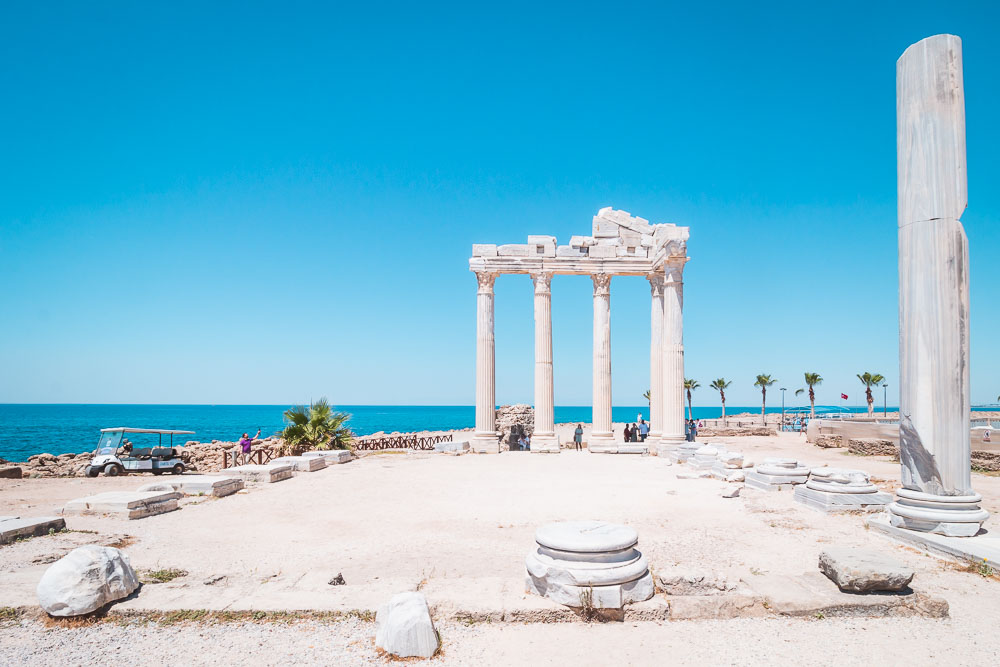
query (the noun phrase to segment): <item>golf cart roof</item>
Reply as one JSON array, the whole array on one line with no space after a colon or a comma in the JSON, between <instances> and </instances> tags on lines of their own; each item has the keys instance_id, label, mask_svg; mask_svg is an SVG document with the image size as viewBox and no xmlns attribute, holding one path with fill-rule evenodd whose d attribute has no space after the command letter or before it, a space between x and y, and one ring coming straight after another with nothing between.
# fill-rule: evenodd
<instances>
[{"instance_id":1,"label":"golf cart roof","mask_svg":"<svg viewBox=\"0 0 1000 667\"><path fill-rule=\"evenodd\" d=\"M110 428L101 429L101 433L112 432L136 433L159 434L194 434L194 431L180 430L151 429L141 428L118 427Z\"/></svg>"}]
</instances>

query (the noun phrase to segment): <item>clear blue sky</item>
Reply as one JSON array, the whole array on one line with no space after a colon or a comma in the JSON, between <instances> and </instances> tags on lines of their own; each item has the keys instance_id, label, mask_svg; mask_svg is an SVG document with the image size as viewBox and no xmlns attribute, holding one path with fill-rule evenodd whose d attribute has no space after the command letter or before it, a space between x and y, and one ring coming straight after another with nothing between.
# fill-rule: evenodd
<instances>
[{"instance_id":1,"label":"clear blue sky","mask_svg":"<svg viewBox=\"0 0 1000 667\"><path fill-rule=\"evenodd\" d=\"M732 379L730 405L757 405L753 376L765 371L794 391L806 370L823 374L820 402L863 397L855 374L867 370L886 374L895 403L898 368L894 67L905 46L931 34L950 31L964 38L970 203L964 218L972 252L972 402L994 401L1000 392L998 253L1000 246L1000 59L996 46L1000 15L997 3L867 2L828 5L552 3L340 3L6 3L0 19L0 402L291 403L327 394L336 403L469 404L474 402L475 281L466 264L473 242L523 242L528 234L587 234L595 211L607 205L691 228L685 298L686 370L703 384L695 404L717 404L707 383L720 375ZM556 403L587 406L591 397L591 286L586 278L557 277L553 286ZM497 281L497 397L499 402L532 401L532 288L527 276L507 276ZM612 282L614 403L636 406L648 385L649 293L645 280L623 278Z\"/></svg>"}]
</instances>

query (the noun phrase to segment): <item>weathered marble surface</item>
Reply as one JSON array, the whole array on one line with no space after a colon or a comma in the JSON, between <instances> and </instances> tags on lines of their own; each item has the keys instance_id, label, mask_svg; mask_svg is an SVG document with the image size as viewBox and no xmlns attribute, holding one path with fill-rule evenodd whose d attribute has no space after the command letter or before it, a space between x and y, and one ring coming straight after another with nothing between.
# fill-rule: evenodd
<instances>
[{"instance_id":1,"label":"weathered marble surface","mask_svg":"<svg viewBox=\"0 0 1000 667\"><path fill-rule=\"evenodd\" d=\"M624 605L649 599L654 593L653 581L645 558L635 547L639 538L634 530L626 526L596 521L574 521L547 524L539 528L536 534L536 547L526 557L526 590L570 607L604 609L621 609Z\"/></svg>"},{"instance_id":2,"label":"weathered marble surface","mask_svg":"<svg viewBox=\"0 0 1000 667\"><path fill-rule=\"evenodd\" d=\"M325 457L286 456L273 459L268 463L271 465L290 465L294 471L303 472L313 472L326 468L326 464Z\"/></svg>"},{"instance_id":3,"label":"weathered marble surface","mask_svg":"<svg viewBox=\"0 0 1000 667\"><path fill-rule=\"evenodd\" d=\"M819 556L819 569L843 591L852 592L899 591L905 590L914 577L914 571L895 559L875 551L843 547L830 547L822 551Z\"/></svg>"},{"instance_id":4,"label":"weathered marble surface","mask_svg":"<svg viewBox=\"0 0 1000 667\"><path fill-rule=\"evenodd\" d=\"M327 466L345 463L354 459L353 454L350 450L344 449L335 449L333 450L319 450L302 453L302 456L307 457L322 457Z\"/></svg>"},{"instance_id":5,"label":"weathered marble surface","mask_svg":"<svg viewBox=\"0 0 1000 667\"><path fill-rule=\"evenodd\" d=\"M969 267L967 239L960 218L967 206L967 180L964 93L961 39L953 35L934 35L908 47L897 62L897 141L900 361L900 454L903 489L939 497L936 501L901 493L889 509L895 526L954 535L976 534L971 524L985 520L985 514L972 499L970 465L969 294ZM949 501L947 497L964 497L962 501Z\"/></svg>"},{"instance_id":6,"label":"weathered marble surface","mask_svg":"<svg viewBox=\"0 0 1000 667\"><path fill-rule=\"evenodd\" d=\"M139 581L126 554L117 548L89 545L77 548L50 566L43 575L36 590L40 605L50 615L62 617L83 615L97 610L109 603L127 597L139 587Z\"/></svg>"},{"instance_id":7,"label":"weathered marble surface","mask_svg":"<svg viewBox=\"0 0 1000 667\"><path fill-rule=\"evenodd\" d=\"M431 619L427 601L421 592L405 592L393 596L389 602L380 606L376 614L376 623L375 646L399 658L415 657L430 658L438 649L439 641Z\"/></svg>"},{"instance_id":8,"label":"weathered marble surface","mask_svg":"<svg viewBox=\"0 0 1000 667\"><path fill-rule=\"evenodd\" d=\"M233 477L238 477L244 480L244 482L263 483L272 483L292 478L292 467L289 465L267 465L247 464L249 465L238 466L221 470L218 474L222 476Z\"/></svg>"},{"instance_id":9,"label":"weathered marble surface","mask_svg":"<svg viewBox=\"0 0 1000 667\"><path fill-rule=\"evenodd\" d=\"M232 477L200 475L182 475L169 478L164 480L141 486L137 490L141 492L148 491L177 491L186 495L210 495L218 497L224 497L235 493L245 487L241 479Z\"/></svg>"},{"instance_id":10,"label":"weathered marble surface","mask_svg":"<svg viewBox=\"0 0 1000 667\"><path fill-rule=\"evenodd\" d=\"M106 514L122 516L128 519L139 519L164 513L178 509L178 500L182 494L175 491L109 491L70 501L63 507L63 514Z\"/></svg>"},{"instance_id":11,"label":"weathered marble surface","mask_svg":"<svg viewBox=\"0 0 1000 667\"><path fill-rule=\"evenodd\" d=\"M48 516L44 517L29 517L25 518L13 517L0 517L0 545L9 543L22 538L47 534L50 530L59 531L65 529L65 520L60 517Z\"/></svg>"}]
</instances>

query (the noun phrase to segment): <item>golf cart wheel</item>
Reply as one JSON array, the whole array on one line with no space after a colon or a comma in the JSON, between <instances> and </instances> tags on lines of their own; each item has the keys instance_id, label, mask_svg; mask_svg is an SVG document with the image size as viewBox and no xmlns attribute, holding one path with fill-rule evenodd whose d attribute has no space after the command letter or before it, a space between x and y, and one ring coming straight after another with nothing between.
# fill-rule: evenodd
<instances>
[{"instance_id":1,"label":"golf cart wheel","mask_svg":"<svg viewBox=\"0 0 1000 667\"><path fill-rule=\"evenodd\" d=\"M154 470L151 470L152 474L157 475L161 475L163 472L163 470L156 469L152 469Z\"/></svg>"},{"instance_id":2,"label":"golf cart wheel","mask_svg":"<svg viewBox=\"0 0 1000 667\"><path fill-rule=\"evenodd\" d=\"M86 470L86 476L88 477L95 478L99 476L100 470L96 468L88 466Z\"/></svg>"},{"instance_id":3,"label":"golf cart wheel","mask_svg":"<svg viewBox=\"0 0 1000 667\"><path fill-rule=\"evenodd\" d=\"M120 465L116 464L109 464L105 469L105 476L112 477L118 476L123 474L123 469Z\"/></svg>"},{"instance_id":4,"label":"golf cart wheel","mask_svg":"<svg viewBox=\"0 0 1000 667\"><path fill-rule=\"evenodd\" d=\"M182 463L177 463L171 468L171 473L175 475L181 475L184 471L184 467Z\"/></svg>"}]
</instances>

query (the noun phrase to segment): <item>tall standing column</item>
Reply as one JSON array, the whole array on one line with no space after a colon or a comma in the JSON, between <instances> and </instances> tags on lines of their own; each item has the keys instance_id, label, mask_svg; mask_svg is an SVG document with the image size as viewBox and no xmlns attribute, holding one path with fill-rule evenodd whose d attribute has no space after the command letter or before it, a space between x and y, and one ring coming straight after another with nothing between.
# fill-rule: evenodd
<instances>
[{"instance_id":1,"label":"tall standing column","mask_svg":"<svg viewBox=\"0 0 1000 667\"><path fill-rule=\"evenodd\" d=\"M551 285L552 273L543 271L530 274L534 285L535 357L534 392L534 431L531 438L531 452L559 452L560 450L554 427L554 403L551 308Z\"/></svg>"},{"instance_id":2,"label":"tall standing column","mask_svg":"<svg viewBox=\"0 0 1000 667\"><path fill-rule=\"evenodd\" d=\"M972 490L970 468L969 281L967 239L960 218L967 204L965 121L961 39L952 35L935 35L910 46L897 62L897 136L900 362L900 453L903 485L889 509L893 526L954 536L973 536L989 515L978 506L981 497Z\"/></svg>"},{"instance_id":3,"label":"tall standing column","mask_svg":"<svg viewBox=\"0 0 1000 667\"><path fill-rule=\"evenodd\" d=\"M588 442L589 451L604 452L617 451L612 430L611 354L610 333L610 274L600 273L591 275L594 284L593 301L594 308L593 331L593 377L592 432Z\"/></svg>"},{"instance_id":4,"label":"tall standing column","mask_svg":"<svg viewBox=\"0 0 1000 667\"><path fill-rule=\"evenodd\" d=\"M683 302L683 284L682 280L683 266L666 266L664 277L664 288L662 364L662 431L658 453L662 455L668 450L685 441L684 398L684 360L682 308Z\"/></svg>"},{"instance_id":5,"label":"tall standing column","mask_svg":"<svg viewBox=\"0 0 1000 667\"><path fill-rule=\"evenodd\" d=\"M664 304L664 278L662 274L654 273L647 276L651 289L651 325L649 423L650 429L647 438L651 443L657 443L662 435L662 410L663 404L662 359Z\"/></svg>"},{"instance_id":6,"label":"tall standing column","mask_svg":"<svg viewBox=\"0 0 1000 667\"><path fill-rule=\"evenodd\" d=\"M499 444L495 428L495 349L494 326L494 282L498 274L484 271L476 273L478 283L477 300L477 347L476 370L476 423L474 435L470 445L474 451L495 453L499 452Z\"/></svg>"}]
</instances>

